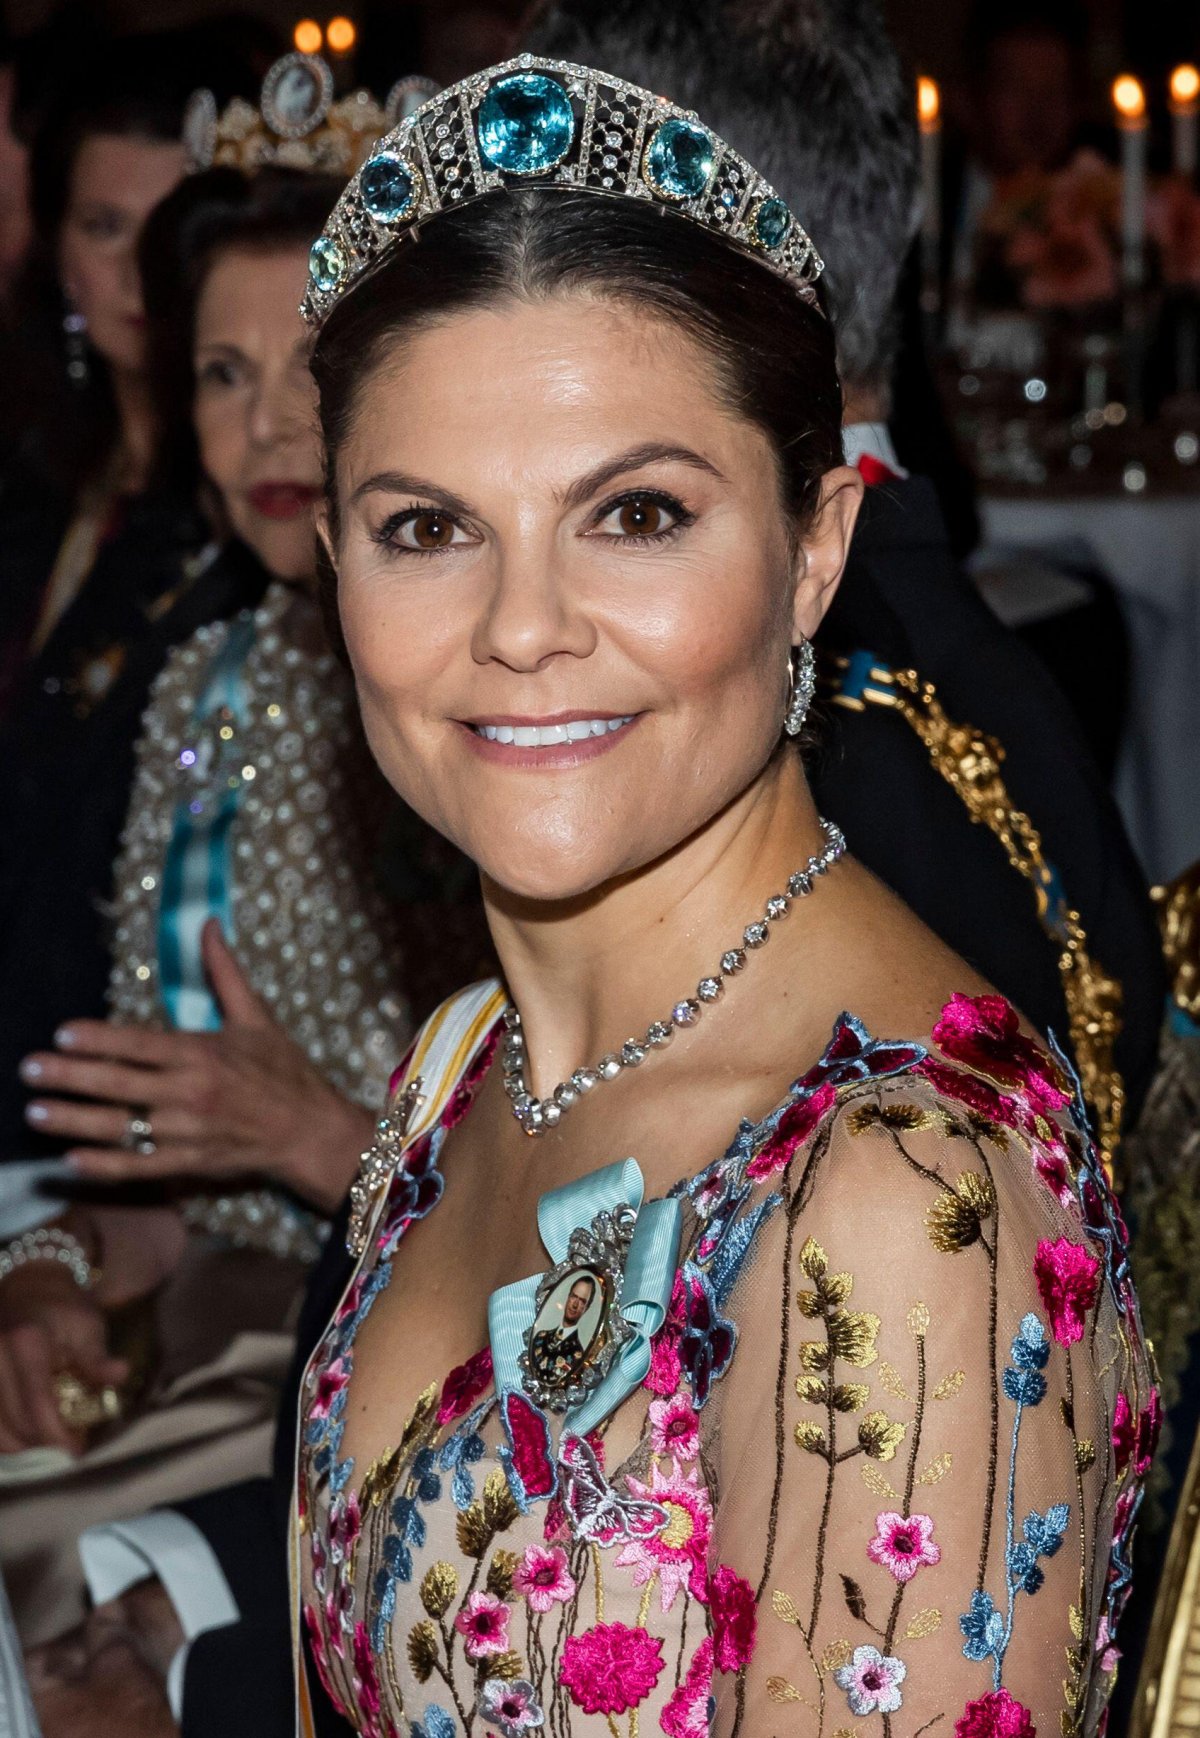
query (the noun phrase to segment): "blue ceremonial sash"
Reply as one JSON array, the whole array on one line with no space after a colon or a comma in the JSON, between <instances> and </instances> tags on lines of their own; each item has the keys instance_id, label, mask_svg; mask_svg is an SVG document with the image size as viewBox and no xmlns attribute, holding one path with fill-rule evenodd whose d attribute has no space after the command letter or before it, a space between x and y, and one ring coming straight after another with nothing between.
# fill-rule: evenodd
<instances>
[{"instance_id":1,"label":"blue ceremonial sash","mask_svg":"<svg viewBox=\"0 0 1200 1738\"><path fill-rule=\"evenodd\" d=\"M216 795L208 794L198 780L194 793L177 803L163 871L158 924L158 960L161 997L173 1027L187 1031L219 1030L223 1020L203 969L201 946L202 927L210 917L217 917L227 938L232 939L232 867L229 836L239 805L244 781L235 772L223 775L223 744L217 738L211 776ZM242 671L258 632L253 614L245 611L231 623L225 643L213 661L192 715L193 740L213 717L224 709L236 731L248 722L248 697Z\"/></svg>"}]
</instances>

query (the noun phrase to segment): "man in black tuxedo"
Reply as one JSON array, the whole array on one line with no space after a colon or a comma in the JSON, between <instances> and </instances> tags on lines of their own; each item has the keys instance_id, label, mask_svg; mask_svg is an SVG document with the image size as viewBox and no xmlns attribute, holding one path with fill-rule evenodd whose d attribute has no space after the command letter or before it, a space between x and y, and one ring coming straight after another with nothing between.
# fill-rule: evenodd
<instances>
[{"instance_id":1,"label":"man in black tuxedo","mask_svg":"<svg viewBox=\"0 0 1200 1738\"><path fill-rule=\"evenodd\" d=\"M889 440L887 389L895 349L897 284L916 218L916 148L911 99L873 0L761 0L757 10L726 0L606 0L561 0L539 20L525 45L529 50L604 67L693 106L767 175L810 228L825 256L847 394L847 448L872 486L843 584L819 639L838 689L809 760L818 802L846 830L852 850L1041 1029L1070 1036L1056 943L1039 917L1033 892L992 832L972 819L900 709L863 696L888 691L878 674L914 668L936 687L948 714L1000 739L1012 802L1032 817L1054 876L1082 917L1093 953L1123 988L1125 1021L1116 1053L1133 1104L1140 1103L1152 1071L1165 986L1150 905L1118 819L1061 697L1031 654L990 615L954 563L933 488L905 474ZM285 1555L299 1372L333 1312L348 1275L343 1220L336 1225L308 1290L293 1375L282 1405L274 1481L259 1480L182 1505L218 1563L241 1619L205 1630L190 1646L183 1680L183 1738L292 1738L293 1704ZM324 1710L322 1734L349 1730ZM155 1607L169 1629L169 1604Z\"/></svg>"}]
</instances>

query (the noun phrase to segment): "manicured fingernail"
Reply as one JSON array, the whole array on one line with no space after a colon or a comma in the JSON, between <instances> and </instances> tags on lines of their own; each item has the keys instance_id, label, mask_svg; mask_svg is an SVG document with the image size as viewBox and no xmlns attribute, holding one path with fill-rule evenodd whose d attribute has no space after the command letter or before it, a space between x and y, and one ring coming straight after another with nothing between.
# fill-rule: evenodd
<instances>
[{"instance_id":1,"label":"manicured fingernail","mask_svg":"<svg viewBox=\"0 0 1200 1738\"><path fill-rule=\"evenodd\" d=\"M73 1029L68 1026L63 1026L56 1031L54 1040L57 1047L67 1049L71 1048L77 1042Z\"/></svg>"},{"instance_id":2,"label":"manicured fingernail","mask_svg":"<svg viewBox=\"0 0 1200 1738\"><path fill-rule=\"evenodd\" d=\"M46 1106L37 1103L26 1106L25 1115L27 1121L34 1124L44 1123L49 1118L49 1112Z\"/></svg>"},{"instance_id":3,"label":"manicured fingernail","mask_svg":"<svg viewBox=\"0 0 1200 1738\"><path fill-rule=\"evenodd\" d=\"M44 1072L43 1065L34 1059L28 1057L19 1064L19 1071L21 1078L27 1082L33 1082L41 1078Z\"/></svg>"}]
</instances>

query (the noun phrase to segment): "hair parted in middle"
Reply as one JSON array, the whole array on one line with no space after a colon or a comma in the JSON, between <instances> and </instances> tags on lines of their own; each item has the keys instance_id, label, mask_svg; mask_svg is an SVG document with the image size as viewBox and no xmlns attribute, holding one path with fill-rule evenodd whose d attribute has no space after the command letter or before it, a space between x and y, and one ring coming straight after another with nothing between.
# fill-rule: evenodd
<instances>
[{"instance_id":1,"label":"hair parted in middle","mask_svg":"<svg viewBox=\"0 0 1200 1738\"><path fill-rule=\"evenodd\" d=\"M913 91L886 30L878 0L637 0L548 0L524 34L521 50L596 65L695 109L703 121L748 159L802 218L826 263L824 282L836 330L841 374L850 387L880 386L891 374L898 338L897 294L900 275L919 223L918 144Z\"/></svg>"}]
</instances>

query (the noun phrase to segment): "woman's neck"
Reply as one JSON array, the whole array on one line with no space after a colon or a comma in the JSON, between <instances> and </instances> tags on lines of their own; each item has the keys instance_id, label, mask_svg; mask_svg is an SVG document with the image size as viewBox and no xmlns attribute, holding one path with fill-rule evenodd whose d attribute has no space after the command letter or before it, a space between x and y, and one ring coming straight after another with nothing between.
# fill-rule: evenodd
<instances>
[{"instance_id":1,"label":"woman's neck","mask_svg":"<svg viewBox=\"0 0 1200 1738\"><path fill-rule=\"evenodd\" d=\"M119 425L118 448L118 486L123 493L133 494L141 492L148 482L154 455L154 416L146 376L140 371L112 369L112 381Z\"/></svg>"},{"instance_id":2,"label":"woman's neck","mask_svg":"<svg viewBox=\"0 0 1200 1738\"><path fill-rule=\"evenodd\" d=\"M783 891L790 876L823 847L820 825L797 753L786 749L779 752L753 785L708 825L663 859L582 899L554 906L514 898L484 878L484 897L496 950L525 1030L531 1089L543 1094L581 1065L593 1065L601 1055L665 1016L679 999L694 995L698 980L715 972L723 951L739 945L746 925L762 916L767 897Z\"/></svg>"}]
</instances>

